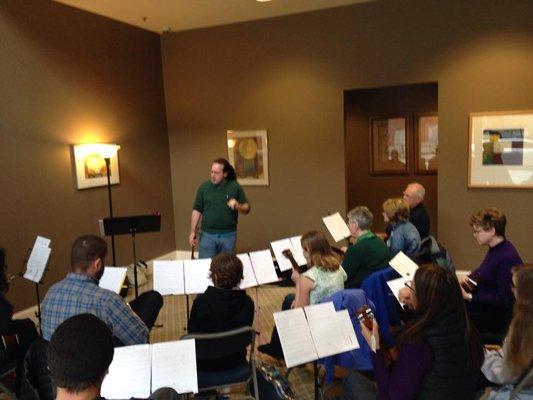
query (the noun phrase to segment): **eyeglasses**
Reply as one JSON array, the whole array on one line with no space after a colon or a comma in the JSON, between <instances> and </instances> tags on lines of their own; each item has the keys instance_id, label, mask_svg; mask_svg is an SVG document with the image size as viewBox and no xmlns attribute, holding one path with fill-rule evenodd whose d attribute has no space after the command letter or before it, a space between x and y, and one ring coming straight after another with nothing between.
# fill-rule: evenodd
<instances>
[{"instance_id":1,"label":"eyeglasses","mask_svg":"<svg viewBox=\"0 0 533 400\"><path fill-rule=\"evenodd\" d=\"M414 284L413 280L410 280L404 283L404 285L409 289L414 292L415 292L415 289L413 287L413 282Z\"/></svg>"}]
</instances>

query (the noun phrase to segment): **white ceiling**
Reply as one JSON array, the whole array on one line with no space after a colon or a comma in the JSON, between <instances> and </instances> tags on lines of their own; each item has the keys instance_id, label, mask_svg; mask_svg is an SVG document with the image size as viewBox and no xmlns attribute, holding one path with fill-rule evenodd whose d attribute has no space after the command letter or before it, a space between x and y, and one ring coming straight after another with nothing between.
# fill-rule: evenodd
<instances>
[{"instance_id":1,"label":"white ceiling","mask_svg":"<svg viewBox=\"0 0 533 400\"><path fill-rule=\"evenodd\" d=\"M58 2L127 23L148 30L159 33L181 31L199 28L267 18L342 6L351 4L367 2L372 0L272 0L268 2L259 2L255 0L55 0Z\"/></svg>"}]
</instances>

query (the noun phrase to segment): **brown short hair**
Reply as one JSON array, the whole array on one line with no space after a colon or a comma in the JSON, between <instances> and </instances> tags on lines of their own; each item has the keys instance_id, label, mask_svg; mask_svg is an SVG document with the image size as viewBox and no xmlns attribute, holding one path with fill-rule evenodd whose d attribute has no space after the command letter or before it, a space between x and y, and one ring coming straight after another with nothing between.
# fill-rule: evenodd
<instances>
[{"instance_id":1,"label":"brown short hair","mask_svg":"<svg viewBox=\"0 0 533 400\"><path fill-rule=\"evenodd\" d=\"M212 259L210 267L210 276L215 286L226 289L232 289L238 285L243 278L243 265L240 259L234 254L222 253L217 255Z\"/></svg>"},{"instance_id":2,"label":"brown short hair","mask_svg":"<svg viewBox=\"0 0 533 400\"><path fill-rule=\"evenodd\" d=\"M307 251L312 265L307 266L310 268L316 266L326 271L335 271L340 267L340 263L339 259L332 249L329 243L323 234L315 230L306 232L302 237L301 242L302 248Z\"/></svg>"},{"instance_id":3,"label":"brown short hair","mask_svg":"<svg viewBox=\"0 0 533 400\"><path fill-rule=\"evenodd\" d=\"M472 215L471 215L469 224L473 227L477 227L487 231L494 228L496 235L500 236L505 237L505 230L507 221L505 215L495 207L491 207L482 210Z\"/></svg>"},{"instance_id":4,"label":"brown short hair","mask_svg":"<svg viewBox=\"0 0 533 400\"><path fill-rule=\"evenodd\" d=\"M401 198L390 198L384 201L382 206L384 211L387 215L390 221L395 223L401 221L407 221L409 218L409 213L410 213L408 204Z\"/></svg>"},{"instance_id":5,"label":"brown short hair","mask_svg":"<svg viewBox=\"0 0 533 400\"><path fill-rule=\"evenodd\" d=\"M78 269L85 270L90 266L92 262L98 259L104 260L107 254L107 244L103 238L95 235L84 235L76 239L71 249L71 267L73 271Z\"/></svg>"}]
</instances>

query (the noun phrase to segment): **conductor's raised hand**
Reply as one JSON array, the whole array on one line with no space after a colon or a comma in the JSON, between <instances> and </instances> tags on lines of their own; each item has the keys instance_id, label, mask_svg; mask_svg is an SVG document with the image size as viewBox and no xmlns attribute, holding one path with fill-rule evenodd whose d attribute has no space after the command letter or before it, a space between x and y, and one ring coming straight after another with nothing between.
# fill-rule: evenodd
<instances>
[{"instance_id":1,"label":"conductor's raised hand","mask_svg":"<svg viewBox=\"0 0 533 400\"><path fill-rule=\"evenodd\" d=\"M227 206L231 209L236 211L239 204L237 200L233 198L232 198L227 201Z\"/></svg>"}]
</instances>

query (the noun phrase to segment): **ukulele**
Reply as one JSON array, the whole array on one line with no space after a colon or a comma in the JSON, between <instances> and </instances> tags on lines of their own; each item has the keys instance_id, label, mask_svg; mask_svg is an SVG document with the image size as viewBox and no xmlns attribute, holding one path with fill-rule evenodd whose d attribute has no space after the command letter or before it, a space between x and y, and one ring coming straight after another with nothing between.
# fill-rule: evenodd
<instances>
[{"instance_id":1,"label":"ukulele","mask_svg":"<svg viewBox=\"0 0 533 400\"><path fill-rule=\"evenodd\" d=\"M367 329L371 332L373 331L373 321L375 318L373 312L367 304L365 304L357 309L356 312L357 319L364 324ZM379 343L381 351L382 351L386 365L389 366L395 361L395 353L394 349L389 349L385 343L380 335Z\"/></svg>"},{"instance_id":2,"label":"ukulele","mask_svg":"<svg viewBox=\"0 0 533 400\"><path fill-rule=\"evenodd\" d=\"M307 265L301 266L297 263L290 249L287 249L282 251L283 256L285 256L290 261L292 266L297 272L301 274L307 271L308 268Z\"/></svg>"},{"instance_id":3,"label":"ukulele","mask_svg":"<svg viewBox=\"0 0 533 400\"><path fill-rule=\"evenodd\" d=\"M477 271L475 271L468 275L467 279L467 283L461 285L466 291L470 293L473 292L478 285L481 277L481 274Z\"/></svg>"}]
</instances>

